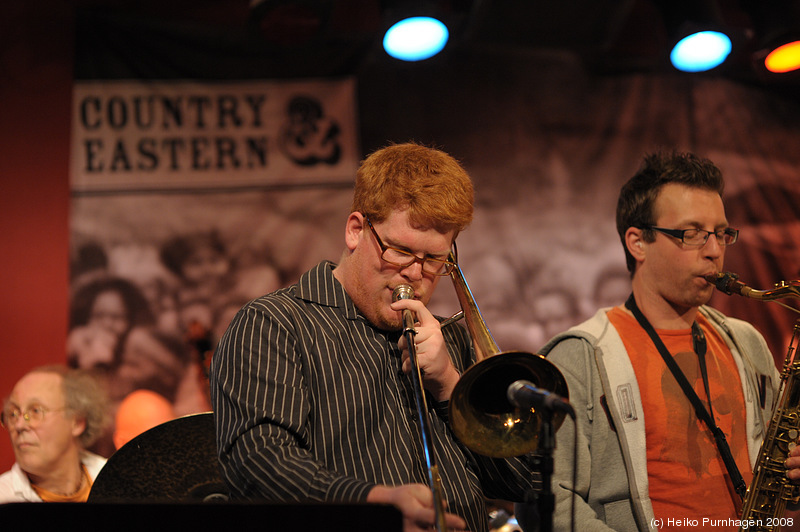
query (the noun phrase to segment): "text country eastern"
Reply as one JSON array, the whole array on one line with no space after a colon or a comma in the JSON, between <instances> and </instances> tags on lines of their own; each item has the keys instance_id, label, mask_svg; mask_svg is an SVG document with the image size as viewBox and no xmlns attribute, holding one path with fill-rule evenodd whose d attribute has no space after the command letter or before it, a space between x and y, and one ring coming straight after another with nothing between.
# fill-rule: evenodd
<instances>
[{"instance_id":1,"label":"text country eastern","mask_svg":"<svg viewBox=\"0 0 800 532\"><path fill-rule=\"evenodd\" d=\"M106 173L151 172L159 170L177 171L182 170L221 170L266 168L268 163L268 139L264 136L177 136L157 138L143 137L130 141L123 139L110 140L99 138L86 138L82 140L83 153L81 169L87 174Z\"/></svg>"}]
</instances>

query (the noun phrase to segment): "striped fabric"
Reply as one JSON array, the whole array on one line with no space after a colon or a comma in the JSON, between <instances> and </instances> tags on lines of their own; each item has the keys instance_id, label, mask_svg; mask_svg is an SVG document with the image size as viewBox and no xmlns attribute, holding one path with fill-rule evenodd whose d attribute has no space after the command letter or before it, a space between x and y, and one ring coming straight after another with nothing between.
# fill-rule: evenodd
<instances>
[{"instance_id":1,"label":"striped fabric","mask_svg":"<svg viewBox=\"0 0 800 532\"><path fill-rule=\"evenodd\" d=\"M412 381L401 371L401 353L397 346L400 333L380 331L365 320L332 274L333 264L324 261L302 276L300 283L254 300L239 311L220 342L211 366L211 392L223 475L234 497L281 502L363 502L374 484L428 483ZM484 497L519 501L537 481L524 459L492 459L473 454L457 442L447 425L447 404L436 404L428 397L430 424L448 510L463 517L473 532L489 530ZM443 329L455 365L461 372L470 364L470 338L459 324Z\"/></svg>"}]
</instances>

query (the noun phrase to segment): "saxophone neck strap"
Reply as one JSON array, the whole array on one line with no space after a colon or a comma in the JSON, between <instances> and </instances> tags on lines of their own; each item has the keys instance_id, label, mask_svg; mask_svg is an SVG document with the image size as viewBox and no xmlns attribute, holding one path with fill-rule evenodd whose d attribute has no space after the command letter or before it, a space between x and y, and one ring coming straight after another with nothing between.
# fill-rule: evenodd
<instances>
[{"instance_id":1,"label":"saxophone neck strap","mask_svg":"<svg viewBox=\"0 0 800 532\"><path fill-rule=\"evenodd\" d=\"M713 435L718 449L728 471L731 480L736 491L743 500L747 487L734 459L724 433L715 423L711 403L706 361L705 357L707 349L707 345L704 334L696 321L692 325L693 348L698 357L709 409L706 408L655 330L636 304L632 293L624 305L630 310L640 325L650 337L665 363L689 400L692 404L697 415L707 426Z\"/></svg>"}]
</instances>

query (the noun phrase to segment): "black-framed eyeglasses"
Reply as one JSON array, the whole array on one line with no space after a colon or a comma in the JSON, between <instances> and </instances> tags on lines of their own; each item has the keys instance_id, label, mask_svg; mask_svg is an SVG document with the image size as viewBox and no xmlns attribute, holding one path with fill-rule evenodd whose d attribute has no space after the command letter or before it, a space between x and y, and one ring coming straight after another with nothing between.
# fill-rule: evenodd
<instances>
[{"instance_id":1,"label":"black-framed eyeglasses","mask_svg":"<svg viewBox=\"0 0 800 532\"><path fill-rule=\"evenodd\" d=\"M3 410L0 416L0 425L9 430L15 426L20 419L24 419L31 427L36 427L43 421L46 414L52 412L64 411L68 408L63 408L51 409L39 404L34 404L25 409L21 409L15 406L7 407Z\"/></svg>"},{"instance_id":2,"label":"black-framed eyeglasses","mask_svg":"<svg viewBox=\"0 0 800 532\"><path fill-rule=\"evenodd\" d=\"M654 226L647 226L642 229L650 229L681 240L685 245L693 247L701 247L705 245L710 235L714 234L720 246L727 246L735 243L738 239L739 231L730 227L716 231L709 231L696 228L684 229L670 229Z\"/></svg>"},{"instance_id":3,"label":"black-framed eyeglasses","mask_svg":"<svg viewBox=\"0 0 800 532\"><path fill-rule=\"evenodd\" d=\"M449 260L426 257L421 258L409 251L385 245L375 230L368 217L364 217L381 250L381 259L390 264L403 268L409 267L415 263L420 262L423 272L431 275L442 276L449 275L456 266L455 262ZM455 252L450 256L456 257Z\"/></svg>"}]
</instances>

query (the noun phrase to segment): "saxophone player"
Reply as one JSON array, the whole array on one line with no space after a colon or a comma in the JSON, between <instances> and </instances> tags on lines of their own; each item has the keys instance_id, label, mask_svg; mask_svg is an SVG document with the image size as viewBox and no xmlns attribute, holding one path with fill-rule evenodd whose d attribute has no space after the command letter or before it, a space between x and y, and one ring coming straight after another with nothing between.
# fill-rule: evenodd
<instances>
[{"instance_id":1,"label":"saxophone player","mask_svg":"<svg viewBox=\"0 0 800 532\"><path fill-rule=\"evenodd\" d=\"M647 155L637 173L621 188L616 213L617 227L631 277L632 293L626 302L599 311L587 321L552 338L540 352L561 370L568 384L571 403L576 411L576 423L565 421L558 431L553 484L556 500L554 529L570 530L573 502L576 530L665 530L678 529L739 530L742 497L753 476L752 470L775 403L780 377L764 338L751 324L726 316L707 305L715 288L704 277L722 270L726 248L736 243L739 231L729 226L723 203L724 182L720 169L711 161L688 153L664 152ZM800 478L800 454L794 452L787 462L789 479ZM517 505L518 518L526 531L535 528L525 520L530 507ZM576 440L577 462L572 458Z\"/></svg>"}]
</instances>

